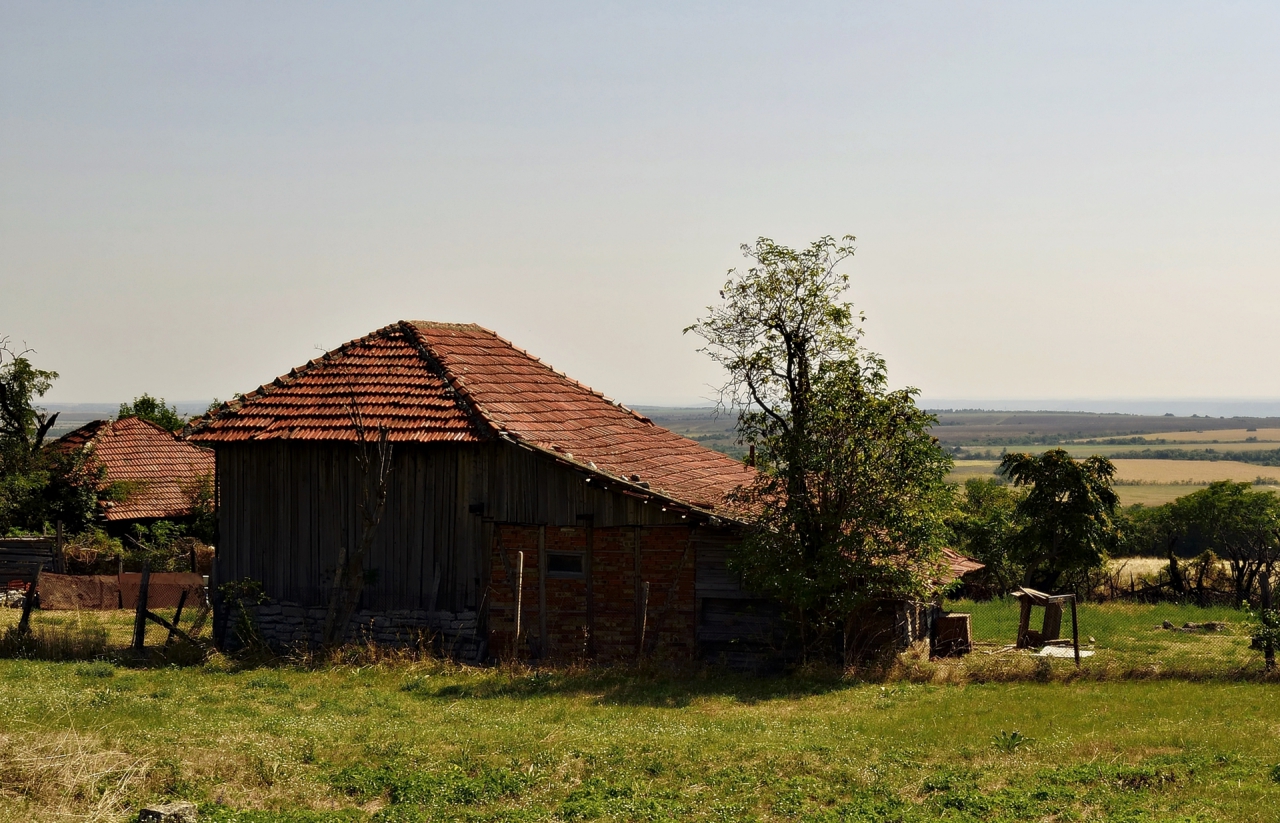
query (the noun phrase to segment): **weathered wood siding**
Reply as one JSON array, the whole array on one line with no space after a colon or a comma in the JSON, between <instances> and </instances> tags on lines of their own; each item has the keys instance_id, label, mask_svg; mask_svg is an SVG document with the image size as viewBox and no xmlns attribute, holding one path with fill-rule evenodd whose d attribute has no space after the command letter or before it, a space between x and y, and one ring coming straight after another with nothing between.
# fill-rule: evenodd
<instances>
[{"instance_id":1,"label":"weathered wood siding","mask_svg":"<svg viewBox=\"0 0 1280 823\"><path fill-rule=\"evenodd\" d=\"M494 522L576 527L589 515L596 526L677 524L686 522L678 514L611 489L599 480L506 442L483 444L395 444L386 511L366 564L373 580L365 589L362 606L372 609L476 610L488 579L489 552ZM360 477L354 445L341 443L265 441L217 445L219 528L216 579L222 581L249 578L260 581L270 598L308 604L324 603L341 546L354 547L360 538Z\"/></svg>"},{"instance_id":2,"label":"weathered wood siding","mask_svg":"<svg viewBox=\"0 0 1280 823\"><path fill-rule=\"evenodd\" d=\"M777 604L752 593L743 586L741 576L730 568L730 557L740 537L731 529L698 529L694 538L697 559L696 580L697 637L700 656L707 660L723 663L735 669L756 670L780 664L790 659L792 650L782 629L781 613Z\"/></svg>"}]
</instances>

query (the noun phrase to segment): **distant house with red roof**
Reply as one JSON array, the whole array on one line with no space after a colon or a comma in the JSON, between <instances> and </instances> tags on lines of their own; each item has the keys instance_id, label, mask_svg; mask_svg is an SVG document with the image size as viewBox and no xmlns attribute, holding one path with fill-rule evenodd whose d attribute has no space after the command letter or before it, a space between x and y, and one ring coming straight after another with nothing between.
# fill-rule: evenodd
<instances>
[{"instance_id":1,"label":"distant house with red roof","mask_svg":"<svg viewBox=\"0 0 1280 823\"><path fill-rule=\"evenodd\" d=\"M180 520L192 515L192 491L214 473L215 463L213 452L185 441L163 427L135 416L121 419L93 421L61 437L50 446L66 450L87 450L92 461L102 467L104 475L103 493L112 491L121 495L119 500L107 495L100 501L100 516L110 531L117 532L132 523L169 519Z\"/></svg>"},{"instance_id":2,"label":"distant house with red roof","mask_svg":"<svg viewBox=\"0 0 1280 823\"><path fill-rule=\"evenodd\" d=\"M188 428L187 437L216 451L219 530L214 581L257 580L270 600L253 611L262 637L278 646L318 642L340 550L357 544L361 533L358 442L384 427L393 450L386 511L365 564L366 582L350 634L384 642L405 642L429 633L466 654L626 659L644 650L677 656L729 657L769 644L777 608L743 590L727 563L738 525L729 495L755 478L755 469L667 430L565 375L478 325L404 321L352 341L223 406ZM216 625L226 626L229 606L215 603Z\"/></svg>"}]
</instances>

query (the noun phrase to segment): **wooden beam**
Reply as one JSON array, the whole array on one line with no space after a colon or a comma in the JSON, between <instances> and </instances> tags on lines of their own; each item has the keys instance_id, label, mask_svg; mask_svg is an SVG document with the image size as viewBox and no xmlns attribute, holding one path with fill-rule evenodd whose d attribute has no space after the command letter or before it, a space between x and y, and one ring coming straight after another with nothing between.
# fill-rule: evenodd
<instances>
[{"instance_id":1,"label":"wooden beam","mask_svg":"<svg viewBox=\"0 0 1280 823\"><path fill-rule=\"evenodd\" d=\"M544 523L538 527L538 556L539 578L539 656L544 659L550 655L550 641L548 635L547 596L546 586L547 570L546 527Z\"/></svg>"},{"instance_id":2,"label":"wooden beam","mask_svg":"<svg viewBox=\"0 0 1280 823\"><path fill-rule=\"evenodd\" d=\"M144 620L150 620L169 630L170 636L176 635L190 643L195 644L196 642L192 637L164 618L148 610L143 611Z\"/></svg>"},{"instance_id":3,"label":"wooden beam","mask_svg":"<svg viewBox=\"0 0 1280 823\"><path fill-rule=\"evenodd\" d=\"M586 519L586 541L584 561L584 567L586 587L587 650L587 655L590 659L595 657L595 615L593 559L594 539L594 515L579 515L580 519Z\"/></svg>"},{"instance_id":4,"label":"wooden beam","mask_svg":"<svg viewBox=\"0 0 1280 823\"><path fill-rule=\"evenodd\" d=\"M1070 603L1071 607L1072 627L1072 635L1075 663L1078 669L1080 667L1081 661L1079 642L1076 599L1073 594Z\"/></svg>"},{"instance_id":5,"label":"wooden beam","mask_svg":"<svg viewBox=\"0 0 1280 823\"><path fill-rule=\"evenodd\" d=\"M515 578L515 604L514 627L513 656L518 658L520 654L520 638L522 631L523 579L524 575L524 551L517 551Z\"/></svg>"},{"instance_id":6,"label":"wooden beam","mask_svg":"<svg viewBox=\"0 0 1280 823\"><path fill-rule=\"evenodd\" d=\"M182 590L173 621L173 627L166 638L165 643L166 647L170 645L175 635L181 616L184 606L189 594L189 590L185 589ZM194 557L194 548L192 551Z\"/></svg>"},{"instance_id":7,"label":"wooden beam","mask_svg":"<svg viewBox=\"0 0 1280 823\"><path fill-rule=\"evenodd\" d=\"M144 561L141 576L136 607L132 649L139 654L143 653L145 645L145 637L150 574L149 561Z\"/></svg>"},{"instance_id":8,"label":"wooden beam","mask_svg":"<svg viewBox=\"0 0 1280 823\"><path fill-rule=\"evenodd\" d=\"M30 618L38 592L38 583L41 569L38 565L35 570L35 576L33 582L28 586L23 603L23 607L18 626L17 632L20 637L30 633Z\"/></svg>"}]
</instances>

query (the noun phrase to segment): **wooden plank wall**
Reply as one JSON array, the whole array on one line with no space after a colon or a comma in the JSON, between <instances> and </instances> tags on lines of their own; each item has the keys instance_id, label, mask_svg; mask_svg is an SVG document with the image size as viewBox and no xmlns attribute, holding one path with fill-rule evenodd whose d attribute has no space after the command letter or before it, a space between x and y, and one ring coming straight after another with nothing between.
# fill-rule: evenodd
<instances>
[{"instance_id":1,"label":"wooden plank wall","mask_svg":"<svg viewBox=\"0 0 1280 823\"><path fill-rule=\"evenodd\" d=\"M363 606L374 609L422 609L460 611L477 609L486 580L492 522L576 527L589 514L596 526L687 524L678 514L609 489L599 481L515 445L500 442L485 444L395 445L386 512L366 565L378 578L365 591ZM355 547L360 536L360 478L354 445L339 443L271 441L218 445L219 525L217 579L222 580L249 578L261 581L268 596L308 604L323 604L341 546Z\"/></svg>"}]
</instances>

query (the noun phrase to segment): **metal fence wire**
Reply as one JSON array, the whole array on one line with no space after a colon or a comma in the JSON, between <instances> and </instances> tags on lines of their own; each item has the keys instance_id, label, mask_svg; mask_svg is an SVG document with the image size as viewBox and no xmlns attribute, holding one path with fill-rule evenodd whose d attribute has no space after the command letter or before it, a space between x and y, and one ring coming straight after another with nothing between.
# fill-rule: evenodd
<instances>
[{"instance_id":1,"label":"metal fence wire","mask_svg":"<svg viewBox=\"0 0 1280 823\"><path fill-rule=\"evenodd\" d=\"M41 572L33 583L17 580L6 582L0 612L0 653L12 656L50 657L56 659L93 657L132 649L138 653L150 648L170 646L175 640L208 643L211 619L205 579L196 573L146 573L132 573L112 575L65 575Z\"/></svg>"},{"instance_id":2,"label":"metal fence wire","mask_svg":"<svg viewBox=\"0 0 1280 823\"><path fill-rule=\"evenodd\" d=\"M954 600L944 604L951 617L968 621L972 655L993 657L1005 655L1075 660L1077 637L1081 668L1106 668L1133 671L1198 674L1231 674L1264 668L1264 644L1254 641L1256 622L1254 614L1247 606L1215 605L1203 606L1190 602L1139 602L1120 599L1103 601L1083 600L1075 603L1076 633L1073 639L1070 594L1058 602L1040 602L1016 592L1010 596L981 600Z\"/></svg>"}]
</instances>

